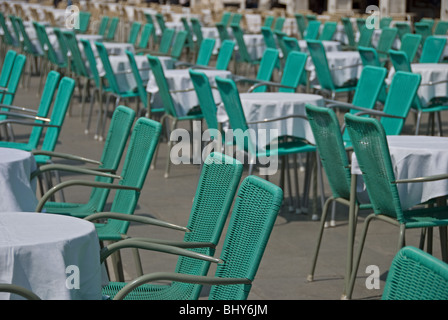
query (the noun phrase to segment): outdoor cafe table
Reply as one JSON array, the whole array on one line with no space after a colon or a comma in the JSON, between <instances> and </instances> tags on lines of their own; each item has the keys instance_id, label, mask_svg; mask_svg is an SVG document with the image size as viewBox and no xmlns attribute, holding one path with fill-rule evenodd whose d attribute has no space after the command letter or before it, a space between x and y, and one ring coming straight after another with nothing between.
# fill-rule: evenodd
<instances>
[{"instance_id":1,"label":"outdoor cafe table","mask_svg":"<svg viewBox=\"0 0 448 320\"><path fill-rule=\"evenodd\" d=\"M306 117L305 105L310 104L318 106L325 106L324 98L321 95L297 93L269 92L257 93L241 93L240 97L247 123L261 121L267 119L271 119L292 116L302 116ZM268 140L261 137L256 141L256 145L263 150L268 142L281 136L292 136L302 138L313 144L314 142L314 136L307 120L299 117L290 117L292 118L282 120L257 124L250 124L249 127L257 132L257 130L266 130ZM218 105L217 117L219 122L224 123L228 121L228 116L223 105Z\"/></svg>"},{"instance_id":2,"label":"outdoor cafe table","mask_svg":"<svg viewBox=\"0 0 448 320\"><path fill-rule=\"evenodd\" d=\"M7 283L17 285L32 291L42 299L47 300L102 300L101 286L108 283L104 265L100 265L100 246L96 230L93 223L81 219L62 215L31 212L0 212L0 283ZM21 297L7 293L0 293L0 300L13 299L19 299Z\"/></svg>"},{"instance_id":3,"label":"outdoor cafe table","mask_svg":"<svg viewBox=\"0 0 448 320\"><path fill-rule=\"evenodd\" d=\"M200 105L192 83L188 69L173 69L171 70L164 70L165 77L170 91L182 91L180 92L171 92L171 94L178 116L184 116L194 107ZM146 91L151 93L151 104L158 107L162 107L162 103L158 94L158 87L154 76L152 72L150 72L149 80L147 84ZM206 69L200 71L206 74L212 87L216 87L215 77L219 76L224 78L228 78L231 76L231 72L226 70L204 70ZM213 90L214 97L216 103L220 103L221 99L218 90Z\"/></svg>"},{"instance_id":4,"label":"outdoor cafe table","mask_svg":"<svg viewBox=\"0 0 448 320\"><path fill-rule=\"evenodd\" d=\"M36 190L36 180L30 181L31 173L38 169L33 155L29 152L11 148L0 148L0 213L7 211L34 211L37 205Z\"/></svg>"},{"instance_id":5,"label":"outdoor cafe table","mask_svg":"<svg viewBox=\"0 0 448 320\"><path fill-rule=\"evenodd\" d=\"M448 138L444 137L426 136L408 136L400 135L398 136L387 136L388 145L395 176L397 180L414 178L448 173ZM448 195L448 180L441 180L432 182L419 183L397 184L397 187L400 198L402 209L406 210L432 199ZM353 152L351 170L353 175L360 175L361 173L355 154ZM358 178L357 189L358 193L362 193L364 184Z\"/></svg>"}]
</instances>

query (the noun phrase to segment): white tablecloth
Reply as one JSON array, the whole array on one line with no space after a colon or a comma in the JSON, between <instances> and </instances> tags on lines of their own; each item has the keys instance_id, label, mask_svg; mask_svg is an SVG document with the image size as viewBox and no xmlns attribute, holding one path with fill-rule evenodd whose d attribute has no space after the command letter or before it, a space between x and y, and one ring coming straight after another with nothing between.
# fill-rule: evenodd
<instances>
[{"instance_id":1,"label":"white tablecloth","mask_svg":"<svg viewBox=\"0 0 448 320\"><path fill-rule=\"evenodd\" d=\"M252 59L261 59L266 48L265 42L262 34L244 34L244 41L245 41L248 53Z\"/></svg>"},{"instance_id":2,"label":"white tablecloth","mask_svg":"<svg viewBox=\"0 0 448 320\"><path fill-rule=\"evenodd\" d=\"M27 211L34 212L37 205L36 190L36 180L30 181L31 173L37 169L37 166L33 155L29 152L11 148L0 148L0 212L11 211Z\"/></svg>"},{"instance_id":3,"label":"white tablecloth","mask_svg":"<svg viewBox=\"0 0 448 320\"><path fill-rule=\"evenodd\" d=\"M100 265L100 246L94 224L81 219L61 215L53 214L18 212L5 212L0 214L0 283L10 283L21 286L32 291L44 300L97 300L102 299L101 286L108 283L104 281L104 266ZM7 293L0 293L0 299L18 299L18 296Z\"/></svg>"},{"instance_id":4,"label":"white tablecloth","mask_svg":"<svg viewBox=\"0 0 448 320\"><path fill-rule=\"evenodd\" d=\"M306 116L305 107L307 103L319 106L326 106L323 97L319 95L296 93L263 92L265 93L244 93L240 94L241 102L247 122L254 122L263 120L295 115ZM264 149L269 140L276 139L277 137L286 135L303 138L314 144L314 137L307 120L300 118L290 118L290 119L259 124L251 124L250 128L256 130L264 130L270 139L266 139L261 135L256 135L261 137L257 139L256 144L259 148ZM224 122L229 121L224 105L218 106L218 122Z\"/></svg>"},{"instance_id":5,"label":"white tablecloth","mask_svg":"<svg viewBox=\"0 0 448 320\"><path fill-rule=\"evenodd\" d=\"M331 52L326 53L328 64L332 74L334 83L337 86L341 86L348 81L352 79L359 79L362 71L362 61L358 51L335 51ZM305 66L306 70L310 72L310 77L309 79L311 83L316 83L317 79L317 76L315 71L315 67L312 61L311 57L309 57ZM340 66L343 69L339 69Z\"/></svg>"},{"instance_id":6,"label":"white tablecloth","mask_svg":"<svg viewBox=\"0 0 448 320\"><path fill-rule=\"evenodd\" d=\"M322 43L324 47L326 52L330 52L341 51L341 45L339 42L335 41L322 41ZM309 52L306 40L298 40L299 46L302 52L306 52L307 53Z\"/></svg>"},{"instance_id":7,"label":"white tablecloth","mask_svg":"<svg viewBox=\"0 0 448 320\"><path fill-rule=\"evenodd\" d=\"M421 84L418 91L418 95L422 104L422 105L426 105L432 98L437 97L448 97L448 82L434 85L427 85L428 83L433 82L444 81L448 80L448 64L440 63L416 63L411 65L411 68L414 74L415 73L421 74L422 77ZM387 81L390 83L395 73L394 67L390 69Z\"/></svg>"},{"instance_id":8,"label":"white tablecloth","mask_svg":"<svg viewBox=\"0 0 448 320\"><path fill-rule=\"evenodd\" d=\"M171 93L178 115L181 116L186 115L191 108L200 105L189 74L188 69L175 69L173 70L165 70L165 77L171 92L172 91L192 89L186 92ZM150 72L150 77L147 86L147 92L152 93L152 105L155 107L163 107L158 93L158 87L156 81L152 72ZM211 87L216 87L215 77L219 76L225 78L231 77L231 72L224 70L200 70L208 76ZM215 101L217 104L221 99L218 90L213 90Z\"/></svg>"},{"instance_id":9,"label":"white tablecloth","mask_svg":"<svg viewBox=\"0 0 448 320\"><path fill-rule=\"evenodd\" d=\"M389 136L387 137L395 178L398 180L441 174L446 174L448 171L448 138L444 137L424 136ZM434 198L444 196L448 194L448 180L440 180L440 181L421 183L397 184L402 207L404 210ZM361 174L355 154L353 152L352 161L352 174ZM360 187L362 184L358 183L358 192Z\"/></svg>"}]
</instances>

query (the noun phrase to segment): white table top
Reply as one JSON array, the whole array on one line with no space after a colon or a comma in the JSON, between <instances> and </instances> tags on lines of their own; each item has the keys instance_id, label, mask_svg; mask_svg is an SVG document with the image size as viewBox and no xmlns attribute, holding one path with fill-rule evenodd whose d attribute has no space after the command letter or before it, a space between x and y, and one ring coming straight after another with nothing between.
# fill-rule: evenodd
<instances>
[{"instance_id":1,"label":"white table top","mask_svg":"<svg viewBox=\"0 0 448 320\"><path fill-rule=\"evenodd\" d=\"M444 137L424 136L388 136L387 138L393 167L396 179L407 179L448 173L448 138ZM444 196L448 194L448 180L442 180L433 182L404 184L397 185L402 207L404 210L434 198ZM352 161L352 174L361 174L355 154L353 152Z\"/></svg>"},{"instance_id":2,"label":"white table top","mask_svg":"<svg viewBox=\"0 0 448 320\"><path fill-rule=\"evenodd\" d=\"M173 69L171 70L164 70L165 77L167 81L170 91L190 90L186 92L173 92L171 95L176 108L176 110L179 116L183 116L187 114L190 109L199 105L199 102L190 77L188 69ZM162 107L162 103L158 94L158 87L156 81L152 72L150 72L150 77L146 88L147 92L151 93L152 105L155 107ZM226 70L204 70L206 69L200 71L205 73L209 79L211 87L216 86L215 77L219 76L225 78L231 77L231 72ZM213 90L215 101L217 104L221 99L217 90Z\"/></svg>"},{"instance_id":3,"label":"white table top","mask_svg":"<svg viewBox=\"0 0 448 320\"><path fill-rule=\"evenodd\" d=\"M11 211L34 211L37 205L36 190L36 180L30 181L30 174L37 169L37 166L33 155L29 152L11 148L0 148L0 212Z\"/></svg>"},{"instance_id":4,"label":"white table top","mask_svg":"<svg viewBox=\"0 0 448 320\"><path fill-rule=\"evenodd\" d=\"M93 300L102 299L101 286L108 283L104 279L104 266L100 265L100 246L94 224L81 219L61 215L53 214L18 212L5 212L0 215L0 282L16 284L32 291L44 300ZM11 298L9 293L0 293L0 299L19 299L14 294Z\"/></svg>"},{"instance_id":5,"label":"white table top","mask_svg":"<svg viewBox=\"0 0 448 320\"><path fill-rule=\"evenodd\" d=\"M263 93L244 93L240 94L240 98L247 122L255 122L263 120L295 115L306 116L305 107L307 103L319 106L324 106L325 104L323 97L319 95L296 93L265 92ZM257 146L262 149L272 140L285 135L303 138L314 144L314 136L307 120L300 118L290 118L290 119L259 124L250 124L249 127L255 130L264 130L257 136L261 137L255 142ZM218 106L218 121L223 122L227 121L228 117L223 106ZM262 138L265 131L268 138Z\"/></svg>"}]
</instances>

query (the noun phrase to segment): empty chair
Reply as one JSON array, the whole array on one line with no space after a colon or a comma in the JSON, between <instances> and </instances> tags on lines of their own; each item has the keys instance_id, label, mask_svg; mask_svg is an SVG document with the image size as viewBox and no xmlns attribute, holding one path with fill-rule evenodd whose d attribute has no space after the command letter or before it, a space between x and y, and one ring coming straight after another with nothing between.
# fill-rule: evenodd
<instances>
[{"instance_id":1,"label":"empty chair","mask_svg":"<svg viewBox=\"0 0 448 320\"><path fill-rule=\"evenodd\" d=\"M437 63L440 61L446 45L447 39L445 38L433 36L428 36L423 44L422 52L419 61L421 63Z\"/></svg>"},{"instance_id":2,"label":"empty chair","mask_svg":"<svg viewBox=\"0 0 448 320\"><path fill-rule=\"evenodd\" d=\"M321 22L316 20L308 23L308 24L304 37L305 40L317 40L319 36Z\"/></svg>"},{"instance_id":3,"label":"empty chair","mask_svg":"<svg viewBox=\"0 0 448 320\"><path fill-rule=\"evenodd\" d=\"M302 39L304 38L304 36L306 28L306 20L303 14L295 13L294 16L296 21L297 29L298 32Z\"/></svg>"},{"instance_id":4,"label":"empty chair","mask_svg":"<svg viewBox=\"0 0 448 320\"><path fill-rule=\"evenodd\" d=\"M397 28L398 32L397 34L400 39L401 41L406 34L412 34L411 28L409 23L397 21L394 25L395 28Z\"/></svg>"},{"instance_id":5,"label":"empty chair","mask_svg":"<svg viewBox=\"0 0 448 320\"><path fill-rule=\"evenodd\" d=\"M435 29L434 31L434 35L446 35L448 31L448 21L446 21L440 20L437 24Z\"/></svg>"},{"instance_id":6,"label":"empty chair","mask_svg":"<svg viewBox=\"0 0 448 320\"><path fill-rule=\"evenodd\" d=\"M401 39L401 45L399 50L405 52L407 55L409 61L411 64L414 60L419 48L421 44L421 42L422 36L417 34L407 33Z\"/></svg>"},{"instance_id":7,"label":"empty chair","mask_svg":"<svg viewBox=\"0 0 448 320\"><path fill-rule=\"evenodd\" d=\"M418 22L414 24L414 29L416 34L420 34L422 37L422 43L425 43L427 37L431 36L432 34L432 26L430 26L430 24L423 22Z\"/></svg>"},{"instance_id":8,"label":"empty chair","mask_svg":"<svg viewBox=\"0 0 448 320\"><path fill-rule=\"evenodd\" d=\"M336 31L337 26L337 22L330 21L332 22L325 22L322 31L318 37L318 40L325 41L331 41Z\"/></svg>"},{"instance_id":9,"label":"empty chair","mask_svg":"<svg viewBox=\"0 0 448 320\"><path fill-rule=\"evenodd\" d=\"M384 27L382 30L376 49L377 50L380 61L385 60L388 58L388 52L392 47L396 39L398 30L396 28Z\"/></svg>"}]
</instances>

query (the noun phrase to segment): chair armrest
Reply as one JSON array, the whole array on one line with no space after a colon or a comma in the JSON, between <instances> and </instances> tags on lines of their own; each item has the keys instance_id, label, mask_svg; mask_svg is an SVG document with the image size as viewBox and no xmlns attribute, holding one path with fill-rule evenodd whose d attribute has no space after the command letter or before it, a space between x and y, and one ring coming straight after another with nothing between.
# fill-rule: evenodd
<instances>
[{"instance_id":1,"label":"chair armrest","mask_svg":"<svg viewBox=\"0 0 448 320\"><path fill-rule=\"evenodd\" d=\"M95 213L83 218L88 221L92 221L102 219L109 219L122 220L152 225L163 227L186 232L191 232L187 227L177 225L157 219L142 216L132 215L122 213L112 212L98 212L100 213Z\"/></svg>"},{"instance_id":2,"label":"chair armrest","mask_svg":"<svg viewBox=\"0 0 448 320\"><path fill-rule=\"evenodd\" d=\"M98 165L102 165L102 162L95 160L90 159L80 156L73 155L65 153L56 152L52 151L36 150L32 150L33 155L48 155L46 156L61 158L70 160L74 160L93 164Z\"/></svg>"},{"instance_id":3,"label":"chair armrest","mask_svg":"<svg viewBox=\"0 0 448 320\"><path fill-rule=\"evenodd\" d=\"M139 188L114 184L94 181L76 180L70 180L60 183L52 188L43 195L39 201L36 207L36 212L41 212L45 204L48 200L50 198L57 192L67 187L76 186L86 186L90 187L110 189L127 190L139 192L142 190ZM94 173L98 176L98 171Z\"/></svg>"},{"instance_id":4,"label":"chair armrest","mask_svg":"<svg viewBox=\"0 0 448 320\"><path fill-rule=\"evenodd\" d=\"M0 104L0 108L7 108L13 110L26 112L34 114L37 114L37 110L27 108L23 107L16 106L3 104Z\"/></svg>"},{"instance_id":5,"label":"chair armrest","mask_svg":"<svg viewBox=\"0 0 448 320\"><path fill-rule=\"evenodd\" d=\"M24 119L37 120L45 122L50 122L51 120L52 119L37 116L18 113L14 112L6 111L0 111L0 115L6 115L9 117L23 118Z\"/></svg>"},{"instance_id":6,"label":"chair armrest","mask_svg":"<svg viewBox=\"0 0 448 320\"><path fill-rule=\"evenodd\" d=\"M262 81L253 85L249 88L247 92L249 93L256 89L257 88L264 85L268 86L272 86L281 88L296 89L295 87L294 87L283 85L280 83L273 82L267 81Z\"/></svg>"},{"instance_id":7,"label":"chair armrest","mask_svg":"<svg viewBox=\"0 0 448 320\"><path fill-rule=\"evenodd\" d=\"M448 83L448 80L442 80L440 81L436 81L434 82L432 81L425 83L420 84L420 86L431 86L444 83Z\"/></svg>"},{"instance_id":8,"label":"chair armrest","mask_svg":"<svg viewBox=\"0 0 448 320\"><path fill-rule=\"evenodd\" d=\"M413 178L407 179L402 179L394 181L392 182L396 184L405 183L418 183L436 181L446 179L448 179L448 174L442 174L438 175L434 175L430 176Z\"/></svg>"},{"instance_id":9,"label":"chair armrest","mask_svg":"<svg viewBox=\"0 0 448 320\"><path fill-rule=\"evenodd\" d=\"M179 247L180 248L188 249L197 248L216 248L216 245L212 243L202 242L191 242L179 241L167 240L157 239L147 238L133 237L132 239L136 240L137 241L144 241L162 244Z\"/></svg>"},{"instance_id":10,"label":"chair armrest","mask_svg":"<svg viewBox=\"0 0 448 320\"><path fill-rule=\"evenodd\" d=\"M249 285L253 282L246 278L222 278L207 276L199 276L183 274L175 273L158 272L144 275L137 278L130 282L124 287L120 290L114 298L116 300L121 300L125 298L132 290L143 284L154 281L163 280L197 284L208 285L229 285L242 284Z\"/></svg>"},{"instance_id":11,"label":"chair armrest","mask_svg":"<svg viewBox=\"0 0 448 320\"><path fill-rule=\"evenodd\" d=\"M106 177L114 179L122 179L122 177L117 175L99 171L89 168L82 168L75 166L59 164L49 164L47 165L43 165L41 166L31 174L31 179L32 179L45 172L50 171L64 171L76 173L89 175Z\"/></svg>"},{"instance_id":12,"label":"chair armrest","mask_svg":"<svg viewBox=\"0 0 448 320\"><path fill-rule=\"evenodd\" d=\"M330 68L330 71L336 70L334 71L341 70L351 68L358 67L364 65L361 63L359 63L357 64L345 66L341 66Z\"/></svg>"},{"instance_id":13,"label":"chair armrest","mask_svg":"<svg viewBox=\"0 0 448 320\"><path fill-rule=\"evenodd\" d=\"M13 119L8 119L0 121L0 125L3 125L11 123L12 124L24 125L29 126L48 127L59 127L61 126L44 123L41 123L31 122Z\"/></svg>"},{"instance_id":14,"label":"chair armrest","mask_svg":"<svg viewBox=\"0 0 448 320\"><path fill-rule=\"evenodd\" d=\"M302 115L288 115L290 116L286 116L275 118L269 119L265 119L258 121L247 122L247 124L256 124L272 122L277 121L286 120L292 118L300 118L308 121L309 120L306 116Z\"/></svg>"}]
</instances>

